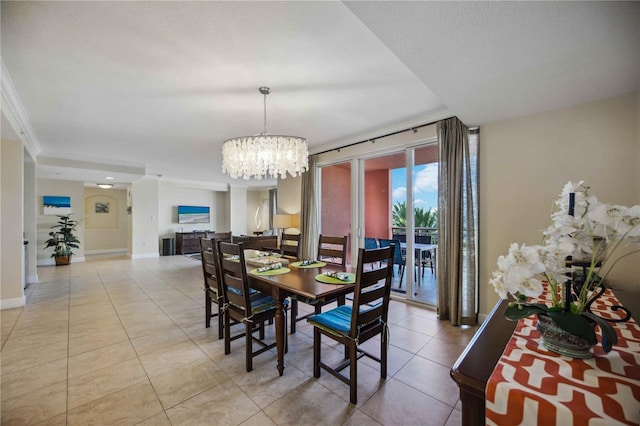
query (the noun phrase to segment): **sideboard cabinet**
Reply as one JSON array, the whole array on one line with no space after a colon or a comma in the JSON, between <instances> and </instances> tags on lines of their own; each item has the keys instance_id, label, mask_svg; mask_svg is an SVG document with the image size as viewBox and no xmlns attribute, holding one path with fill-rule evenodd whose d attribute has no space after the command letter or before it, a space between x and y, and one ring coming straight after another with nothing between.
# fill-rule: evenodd
<instances>
[{"instance_id":1,"label":"sideboard cabinet","mask_svg":"<svg viewBox=\"0 0 640 426\"><path fill-rule=\"evenodd\" d=\"M197 231L195 232L180 232L176 233L176 254L183 254L196 253L200 251L200 238L206 237L207 232L201 232Z\"/></svg>"}]
</instances>

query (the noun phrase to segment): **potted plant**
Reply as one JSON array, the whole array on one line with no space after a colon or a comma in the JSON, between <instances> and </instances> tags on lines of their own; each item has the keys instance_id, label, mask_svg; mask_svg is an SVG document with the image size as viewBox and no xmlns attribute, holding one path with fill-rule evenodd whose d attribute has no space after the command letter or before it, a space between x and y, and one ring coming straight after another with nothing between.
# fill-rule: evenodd
<instances>
[{"instance_id":1,"label":"potted plant","mask_svg":"<svg viewBox=\"0 0 640 426\"><path fill-rule=\"evenodd\" d=\"M67 265L70 263L71 257L74 253L72 251L73 248L79 248L80 241L78 239L74 234L75 229L78 224L78 221L71 219L69 215L58 215L58 223L50 228L55 230L49 233L50 238L46 240L44 250L50 247L54 247L54 251L51 257L55 257L56 265Z\"/></svg>"},{"instance_id":2,"label":"potted plant","mask_svg":"<svg viewBox=\"0 0 640 426\"><path fill-rule=\"evenodd\" d=\"M605 290L607 277L613 268L622 258L639 253L640 249L629 250L622 254L617 254L616 250L624 244L640 244L640 206L626 207L601 203L587 192L589 188L582 182L576 183L568 182L556 203L557 209L552 215L552 224L544 232L544 245L531 246L511 244L508 255L498 257L498 267L490 282L502 299L512 299L505 313L506 319L517 320L537 314L538 326L544 346L553 351L575 357L590 357L588 347L597 344L595 326L600 327L602 348L608 353L617 342L616 333L607 320L591 313L590 306ZM534 301L543 293L543 280L547 283L551 305ZM582 274L576 274L573 268L574 263L584 266ZM569 336L566 342L551 341L552 337L565 339L564 332ZM547 329L549 323L553 323L554 329Z\"/></svg>"}]
</instances>

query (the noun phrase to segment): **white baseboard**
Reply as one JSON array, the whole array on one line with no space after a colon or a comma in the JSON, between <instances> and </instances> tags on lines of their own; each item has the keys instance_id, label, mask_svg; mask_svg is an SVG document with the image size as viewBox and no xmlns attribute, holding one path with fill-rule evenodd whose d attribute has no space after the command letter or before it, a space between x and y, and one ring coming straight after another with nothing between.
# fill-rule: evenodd
<instances>
[{"instance_id":1,"label":"white baseboard","mask_svg":"<svg viewBox=\"0 0 640 426\"><path fill-rule=\"evenodd\" d=\"M22 297L10 299L1 299L0 302L0 310L15 308L25 306L26 302L26 297L23 295Z\"/></svg>"},{"instance_id":2,"label":"white baseboard","mask_svg":"<svg viewBox=\"0 0 640 426\"><path fill-rule=\"evenodd\" d=\"M156 253L149 253L135 254L131 254L130 257L133 260L144 259L155 258L159 258L159 252L154 252Z\"/></svg>"},{"instance_id":3,"label":"white baseboard","mask_svg":"<svg viewBox=\"0 0 640 426\"><path fill-rule=\"evenodd\" d=\"M90 255L112 254L121 253L125 254L129 250L126 248L116 248L118 249L113 249L93 250L85 250L85 256Z\"/></svg>"}]
</instances>

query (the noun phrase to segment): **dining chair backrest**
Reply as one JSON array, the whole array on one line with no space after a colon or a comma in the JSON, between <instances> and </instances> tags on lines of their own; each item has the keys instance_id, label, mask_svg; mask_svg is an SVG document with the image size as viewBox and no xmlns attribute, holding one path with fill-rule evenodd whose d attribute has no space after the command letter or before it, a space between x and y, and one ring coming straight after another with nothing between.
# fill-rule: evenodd
<instances>
[{"instance_id":1,"label":"dining chair backrest","mask_svg":"<svg viewBox=\"0 0 640 426\"><path fill-rule=\"evenodd\" d=\"M237 311L243 311L245 319L251 317L251 312L250 289L246 269L243 243L234 244L218 241L218 257L220 265L220 275L224 299L227 309L233 309Z\"/></svg>"},{"instance_id":2,"label":"dining chair backrest","mask_svg":"<svg viewBox=\"0 0 640 426\"><path fill-rule=\"evenodd\" d=\"M222 298L222 292L220 284L216 277L219 275L219 268L218 261L216 258L217 251L213 240L205 238L200 238L200 247L202 268L203 268L205 290L211 290L217 294L218 298Z\"/></svg>"},{"instance_id":3,"label":"dining chair backrest","mask_svg":"<svg viewBox=\"0 0 640 426\"><path fill-rule=\"evenodd\" d=\"M301 255L302 242L301 239L301 234L291 234L283 233L281 239L280 249L280 253L284 256L295 258L296 260L300 259Z\"/></svg>"},{"instance_id":4,"label":"dining chair backrest","mask_svg":"<svg viewBox=\"0 0 640 426\"><path fill-rule=\"evenodd\" d=\"M319 234L318 255L318 259L330 263L338 264L344 266L346 265L348 238L346 235L341 237L337 236L330 236Z\"/></svg>"},{"instance_id":5,"label":"dining chair backrest","mask_svg":"<svg viewBox=\"0 0 640 426\"><path fill-rule=\"evenodd\" d=\"M404 262L400 242L399 240L391 239L379 239L380 247L388 247L392 244L395 246L393 256L393 264L402 265Z\"/></svg>"},{"instance_id":6,"label":"dining chair backrest","mask_svg":"<svg viewBox=\"0 0 640 426\"><path fill-rule=\"evenodd\" d=\"M392 276L392 260L396 245L392 244L390 246L367 250L360 247L359 251L353 302L350 334L351 338L363 342L375 335L383 332L387 322ZM375 268L364 267L370 265L378 263L379 267Z\"/></svg>"},{"instance_id":7,"label":"dining chair backrest","mask_svg":"<svg viewBox=\"0 0 640 426\"><path fill-rule=\"evenodd\" d=\"M425 244L431 244L432 242L432 236L430 235L420 235L415 237L415 241L416 243Z\"/></svg>"},{"instance_id":8,"label":"dining chair backrest","mask_svg":"<svg viewBox=\"0 0 640 426\"><path fill-rule=\"evenodd\" d=\"M364 242L364 248L367 249L378 248L378 244L376 239L371 237L365 237Z\"/></svg>"}]
</instances>

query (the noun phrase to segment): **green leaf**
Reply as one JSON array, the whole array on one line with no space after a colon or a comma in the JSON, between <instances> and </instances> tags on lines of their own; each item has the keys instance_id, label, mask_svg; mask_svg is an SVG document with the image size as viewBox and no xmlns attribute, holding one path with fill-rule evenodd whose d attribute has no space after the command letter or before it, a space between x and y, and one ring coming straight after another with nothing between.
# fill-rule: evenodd
<instances>
[{"instance_id":1,"label":"green leaf","mask_svg":"<svg viewBox=\"0 0 640 426\"><path fill-rule=\"evenodd\" d=\"M547 309L546 305L542 304L519 304L513 303L505 310L504 317L509 320L516 321L528 317L532 316L539 313L546 313Z\"/></svg>"},{"instance_id":2,"label":"green leaf","mask_svg":"<svg viewBox=\"0 0 640 426\"><path fill-rule=\"evenodd\" d=\"M547 315L553 319L560 328L567 332L585 339L591 344L596 344L597 340L593 322L581 315L577 315L567 312L561 311L563 312L548 312Z\"/></svg>"},{"instance_id":3,"label":"green leaf","mask_svg":"<svg viewBox=\"0 0 640 426\"><path fill-rule=\"evenodd\" d=\"M610 352L611 346L617 344L618 340L615 331L608 321L592 313L588 312L584 312L580 315L587 317L599 326L602 333L603 339L603 347L605 350L605 352ZM605 338L607 343L605 345Z\"/></svg>"}]
</instances>

